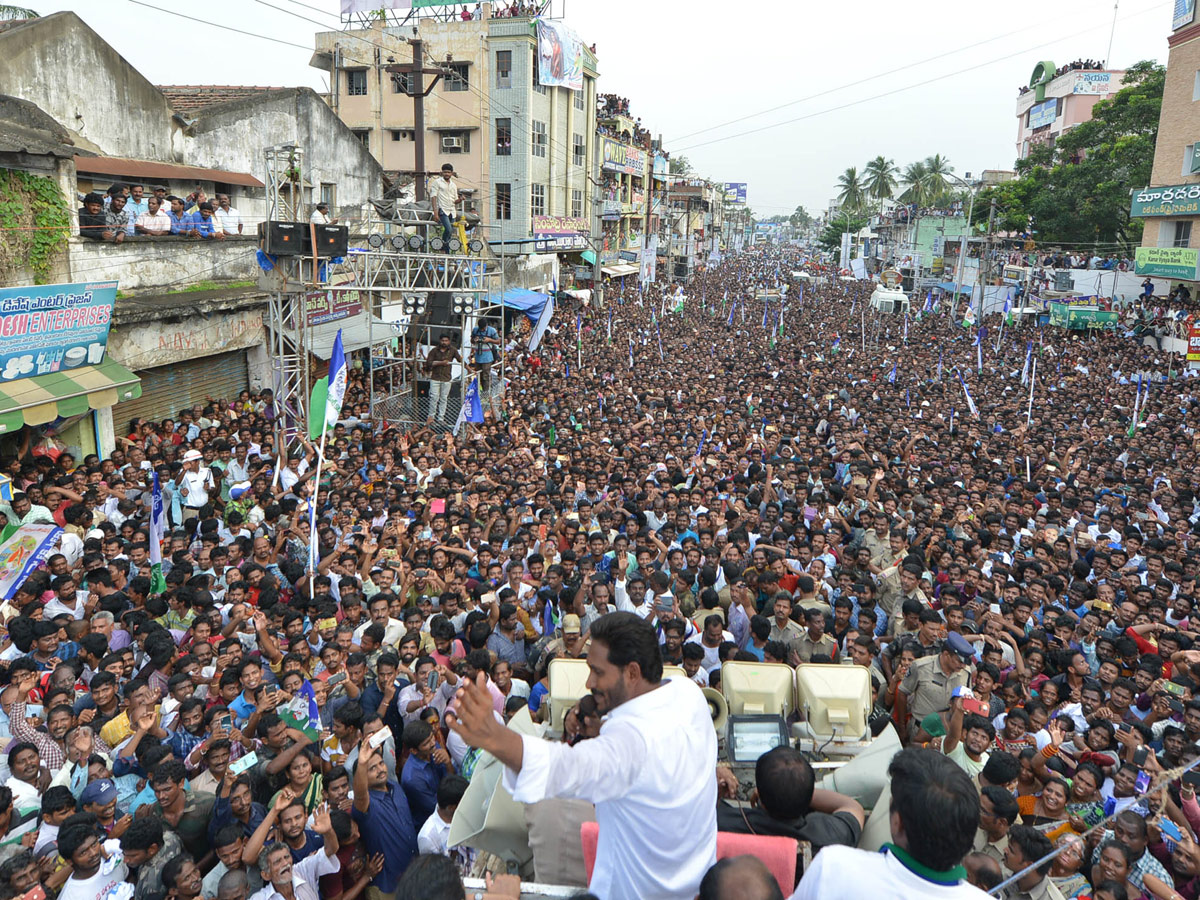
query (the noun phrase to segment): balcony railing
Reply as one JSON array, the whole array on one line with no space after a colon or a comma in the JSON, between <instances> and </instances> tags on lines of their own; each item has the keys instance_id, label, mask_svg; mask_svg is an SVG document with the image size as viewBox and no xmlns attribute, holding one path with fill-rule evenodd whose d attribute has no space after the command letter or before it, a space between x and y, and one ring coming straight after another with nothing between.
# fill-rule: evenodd
<instances>
[{"instance_id":1,"label":"balcony railing","mask_svg":"<svg viewBox=\"0 0 1200 900\"><path fill-rule=\"evenodd\" d=\"M72 237L69 246L69 267L71 280L78 282L118 281L120 291L169 291L208 282L218 285L254 279L260 269L256 261L257 237L249 235L233 235L221 240L174 236L152 237L131 237L119 244Z\"/></svg>"}]
</instances>

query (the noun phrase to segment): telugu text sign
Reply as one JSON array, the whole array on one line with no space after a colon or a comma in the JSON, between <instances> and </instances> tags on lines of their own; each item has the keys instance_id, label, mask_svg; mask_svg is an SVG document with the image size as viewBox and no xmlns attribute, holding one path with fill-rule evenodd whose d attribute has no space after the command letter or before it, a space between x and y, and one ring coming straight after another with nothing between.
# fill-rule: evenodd
<instances>
[{"instance_id":1,"label":"telugu text sign","mask_svg":"<svg viewBox=\"0 0 1200 900\"><path fill-rule=\"evenodd\" d=\"M1197 280L1197 266L1200 261L1200 250L1186 248L1164 247L1137 247L1135 254L1135 274L1190 280Z\"/></svg>"},{"instance_id":2,"label":"telugu text sign","mask_svg":"<svg viewBox=\"0 0 1200 900\"><path fill-rule=\"evenodd\" d=\"M118 282L102 282L31 286L0 289L0 382L4 382L97 364L104 360Z\"/></svg>"},{"instance_id":3,"label":"telugu text sign","mask_svg":"<svg viewBox=\"0 0 1200 900\"><path fill-rule=\"evenodd\" d=\"M579 217L536 215L532 217L532 234L537 235L565 235L588 234L590 230L590 225L587 219Z\"/></svg>"},{"instance_id":4,"label":"telugu text sign","mask_svg":"<svg viewBox=\"0 0 1200 900\"><path fill-rule=\"evenodd\" d=\"M1155 187L1147 187L1134 192L1131 204L1131 216L1135 218L1200 214L1200 183L1193 183Z\"/></svg>"},{"instance_id":5,"label":"telugu text sign","mask_svg":"<svg viewBox=\"0 0 1200 900\"><path fill-rule=\"evenodd\" d=\"M1101 72L1076 72L1073 93L1078 94L1104 95L1115 92L1111 73Z\"/></svg>"}]
</instances>

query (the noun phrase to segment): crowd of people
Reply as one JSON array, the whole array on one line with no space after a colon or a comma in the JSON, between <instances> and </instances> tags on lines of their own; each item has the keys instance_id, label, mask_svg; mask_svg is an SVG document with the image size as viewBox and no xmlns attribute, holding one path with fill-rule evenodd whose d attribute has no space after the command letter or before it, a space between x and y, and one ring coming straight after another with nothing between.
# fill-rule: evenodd
<instances>
[{"instance_id":1,"label":"crowd of people","mask_svg":"<svg viewBox=\"0 0 1200 900\"><path fill-rule=\"evenodd\" d=\"M103 193L93 191L80 195L81 206L78 211L80 237L91 240L121 243L130 237L150 238L176 236L208 240L224 240L227 236L245 234L245 223L227 194L217 193L211 202L200 187L185 197L168 194L168 188L161 185L152 186L148 195L144 185L116 182Z\"/></svg>"},{"instance_id":2,"label":"crowd of people","mask_svg":"<svg viewBox=\"0 0 1200 900\"><path fill-rule=\"evenodd\" d=\"M57 451L3 460L15 494L0 506L0 536L43 521L62 527L61 547L1 605L0 900L40 886L62 898L432 897L431 872L477 873L489 855L447 846L449 825L480 757L456 727L463 684L485 684L497 718L545 715L550 660L586 657L607 615L628 612L653 625L661 660L716 688L725 660L801 665L848 660L873 674L872 732L894 727L909 747L899 777L936 783L949 763L974 786L932 838L894 832L893 862L861 877L885 879L893 863L928 884L992 887L1061 844L1063 852L1008 887L1005 897L1200 898L1200 809L1192 776L1171 776L1200 754L1200 614L1195 611L1200 522L1194 419L1200 396L1175 359L1126 337L1017 326L981 344L941 307L910 320L863 313L872 285L821 279L802 288L787 279L805 261L800 250L770 246L730 257L690 280L681 312L661 288L610 290L603 307L581 306L535 350L507 353L503 401L466 431L384 428L369 420L365 372L352 368L342 419L328 436L324 461L311 443L281 440L273 397L245 392L157 422L131 422L108 458ZM821 852L796 896L841 896L824 847L857 843L863 808L813 788L808 762L790 750L760 765L761 809L740 818L753 831L805 837ZM150 527L156 478L167 520L158 571ZM685 893L716 897L733 864L726 861ZM711 759L694 759L695 777L733 788Z\"/></svg>"}]
</instances>

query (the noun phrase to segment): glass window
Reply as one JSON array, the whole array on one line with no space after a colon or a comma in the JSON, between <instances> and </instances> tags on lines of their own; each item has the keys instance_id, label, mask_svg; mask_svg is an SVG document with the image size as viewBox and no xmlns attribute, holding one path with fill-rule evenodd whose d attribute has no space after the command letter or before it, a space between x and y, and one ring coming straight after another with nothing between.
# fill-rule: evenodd
<instances>
[{"instance_id":1,"label":"glass window","mask_svg":"<svg viewBox=\"0 0 1200 900\"><path fill-rule=\"evenodd\" d=\"M512 129L510 118L497 118L495 126L496 132L496 154L502 156L511 156Z\"/></svg>"},{"instance_id":2,"label":"glass window","mask_svg":"<svg viewBox=\"0 0 1200 900\"><path fill-rule=\"evenodd\" d=\"M347 71L347 94L354 96L365 96L367 93L367 73L365 69L353 69Z\"/></svg>"},{"instance_id":3,"label":"glass window","mask_svg":"<svg viewBox=\"0 0 1200 900\"><path fill-rule=\"evenodd\" d=\"M505 183L497 183L495 195L495 215L498 220L510 220L512 216L511 189L511 184Z\"/></svg>"},{"instance_id":4,"label":"glass window","mask_svg":"<svg viewBox=\"0 0 1200 900\"><path fill-rule=\"evenodd\" d=\"M541 184L533 184L531 187L531 216L540 216L545 215L545 186Z\"/></svg>"},{"instance_id":5,"label":"glass window","mask_svg":"<svg viewBox=\"0 0 1200 900\"><path fill-rule=\"evenodd\" d=\"M464 92L469 90L469 65L465 63L447 63L446 72L443 76L444 91L449 92Z\"/></svg>"},{"instance_id":6,"label":"glass window","mask_svg":"<svg viewBox=\"0 0 1200 900\"><path fill-rule=\"evenodd\" d=\"M577 218L583 218L583 195L582 190L573 189L571 193L571 216Z\"/></svg>"},{"instance_id":7,"label":"glass window","mask_svg":"<svg viewBox=\"0 0 1200 900\"><path fill-rule=\"evenodd\" d=\"M1172 246L1176 248L1187 248L1190 244L1190 236L1192 228L1192 221L1186 220L1184 221L1176 221L1174 224L1174 236Z\"/></svg>"},{"instance_id":8,"label":"glass window","mask_svg":"<svg viewBox=\"0 0 1200 900\"><path fill-rule=\"evenodd\" d=\"M547 157L548 136L546 123L535 120L532 123L532 154L536 157Z\"/></svg>"},{"instance_id":9,"label":"glass window","mask_svg":"<svg viewBox=\"0 0 1200 900\"><path fill-rule=\"evenodd\" d=\"M496 84L497 88L512 88L512 50L498 50L496 53Z\"/></svg>"},{"instance_id":10,"label":"glass window","mask_svg":"<svg viewBox=\"0 0 1200 900\"><path fill-rule=\"evenodd\" d=\"M584 165L586 148L583 135L581 134L573 134L573 163L580 166Z\"/></svg>"}]
</instances>

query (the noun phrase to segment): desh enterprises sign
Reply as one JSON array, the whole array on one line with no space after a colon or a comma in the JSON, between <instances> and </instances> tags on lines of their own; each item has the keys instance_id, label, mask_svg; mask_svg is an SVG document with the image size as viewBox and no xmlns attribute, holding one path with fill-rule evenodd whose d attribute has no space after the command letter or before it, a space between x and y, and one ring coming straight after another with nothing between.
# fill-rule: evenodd
<instances>
[{"instance_id":1,"label":"desh enterprises sign","mask_svg":"<svg viewBox=\"0 0 1200 900\"><path fill-rule=\"evenodd\" d=\"M1200 250L1184 248L1164 247L1137 247L1135 255L1135 274L1192 280L1197 280L1197 265L1200 260Z\"/></svg>"},{"instance_id":2,"label":"desh enterprises sign","mask_svg":"<svg viewBox=\"0 0 1200 900\"><path fill-rule=\"evenodd\" d=\"M112 313L117 291L117 282L46 285L0 289L0 383L98 364L104 360Z\"/></svg>"},{"instance_id":3,"label":"desh enterprises sign","mask_svg":"<svg viewBox=\"0 0 1200 900\"><path fill-rule=\"evenodd\" d=\"M1131 205L1131 217L1136 218L1200 214L1200 183L1155 187L1147 187L1134 192Z\"/></svg>"},{"instance_id":4,"label":"desh enterprises sign","mask_svg":"<svg viewBox=\"0 0 1200 900\"><path fill-rule=\"evenodd\" d=\"M645 171L645 154L641 149L606 138L603 142L602 149L602 168L613 170L636 176L643 176Z\"/></svg>"}]
</instances>

